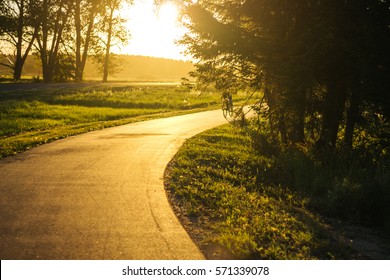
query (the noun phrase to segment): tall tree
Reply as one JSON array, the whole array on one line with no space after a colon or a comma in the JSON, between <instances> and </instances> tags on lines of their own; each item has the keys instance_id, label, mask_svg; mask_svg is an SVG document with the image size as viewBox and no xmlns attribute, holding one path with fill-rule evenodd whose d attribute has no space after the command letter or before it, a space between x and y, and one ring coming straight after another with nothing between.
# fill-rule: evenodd
<instances>
[{"instance_id":1,"label":"tall tree","mask_svg":"<svg viewBox=\"0 0 390 280\"><path fill-rule=\"evenodd\" d=\"M388 97L385 93L389 83L389 57L386 53L390 48L389 39L389 1L379 1L361 0L356 1L278 0L222 0L216 1L205 0L201 1L186 1L186 14L189 31L181 42L188 46L188 52L197 60L195 76L201 81L220 83L221 79L227 80L226 74L238 79L241 84L250 80L247 84L262 88L270 107L270 119L279 129L283 140L287 142L299 142L305 140L305 132L308 116L320 115L321 132L318 138L317 147L335 147L337 136L344 119L346 109L349 108L345 141L350 144L354 125L359 114L359 105L369 100L375 100L388 108Z\"/></svg>"},{"instance_id":2,"label":"tall tree","mask_svg":"<svg viewBox=\"0 0 390 280\"><path fill-rule=\"evenodd\" d=\"M127 21L120 14L120 10L123 4L131 5L134 2L131 0L104 0L104 8L100 16L100 20L98 26L98 32L102 35L99 38L99 46L95 48L96 56L104 58L102 59L98 59L102 65L103 82L107 82L109 73L110 70L114 70L112 67L113 63L111 63L112 56L111 51L112 46L120 44L123 44L129 40L129 34L124 24Z\"/></svg>"},{"instance_id":3,"label":"tall tree","mask_svg":"<svg viewBox=\"0 0 390 280\"><path fill-rule=\"evenodd\" d=\"M74 17L76 37L75 38L76 42L75 53L75 81L80 83L83 79L84 70L88 56L91 51L91 45L93 42L93 36L95 32L96 26L96 19L99 13L103 7L102 1L94 0L74 0Z\"/></svg>"},{"instance_id":4,"label":"tall tree","mask_svg":"<svg viewBox=\"0 0 390 280\"><path fill-rule=\"evenodd\" d=\"M37 19L37 23L39 27L39 33L37 37L37 50L38 50L42 65L43 80L46 82L51 82L54 80L56 68L61 64L60 61L63 56L61 52L64 45L64 33L70 28L68 21L71 15L72 9L72 0L42 0L34 2L35 13L40 16Z\"/></svg>"},{"instance_id":5,"label":"tall tree","mask_svg":"<svg viewBox=\"0 0 390 280\"><path fill-rule=\"evenodd\" d=\"M6 42L5 48L1 52L6 61L0 63L2 65L10 68L13 74L13 79L16 81L21 79L23 66L29 54L38 31L34 24L33 15L31 10L32 0L5 0L0 3L0 10L2 14L0 17L2 24L0 36L1 40Z\"/></svg>"},{"instance_id":6,"label":"tall tree","mask_svg":"<svg viewBox=\"0 0 390 280\"><path fill-rule=\"evenodd\" d=\"M288 79L286 71L282 71L277 65L281 63L294 63L284 58L293 57L300 46L296 44L295 48L284 49L284 45L288 45L287 34L292 33L295 24L291 12L280 12L269 3L268 7L264 1L202 1L201 4L189 4L186 13L191 20L189 26L190 31L181 42L189 46L189 53L200 61L196 64L198 71L194 74L203 76L207 72L210 79L216 80L232 80L232 76L239 83L264 89L273 116L270 116L270 121L275 122L281 131L283 137L287 142L287 136L294 142L303 141L303 121L305 109L305 90L292 79ZM230 77L214 76L219 73L229 73ZM287 99L293 93L300 98ZM294 104L295 106L284 106L284 104ZM227 72L221 69L229 69ZM291 128L289 132L285 128Z\"/></svg>"}]
</instances>

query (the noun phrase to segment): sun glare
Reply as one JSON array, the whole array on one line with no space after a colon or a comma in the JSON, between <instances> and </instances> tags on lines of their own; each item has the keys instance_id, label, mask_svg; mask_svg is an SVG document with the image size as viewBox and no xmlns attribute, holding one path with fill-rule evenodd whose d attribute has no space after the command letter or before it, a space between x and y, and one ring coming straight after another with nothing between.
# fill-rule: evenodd
<instances>
[{"instance_id":1,"label":"sun glare","mask_svg":"<svg viewBox=\"0 0 390 280\"><path fill-rule=\"evenodd\" d=\"M174 43L176 42L184 32L184 27L180 26L178 21L179 13L177 5L172 1L168 1L168 0L157 6L154 4L154 0L136 0L133 5L127 8L122 10L122 16L128 19L127 26L131 35L131 39L128 45L121 49L121 53L159 57L178 59L184 59L184 57L181 53L182 49Z\"/></svg>"},{"instance_id":2,"label":"sun glare","mask_svg":"<svg viewBox=\"0 0 390 280\"><path fill-rule=\"evenodd\" d=\"M175 25L177 21L178 15L178 9L176 5L174 3L170 2L166 2L159 7L158 12L158 18L161 22L170 24Z\"/></svg>"}]
</instances>

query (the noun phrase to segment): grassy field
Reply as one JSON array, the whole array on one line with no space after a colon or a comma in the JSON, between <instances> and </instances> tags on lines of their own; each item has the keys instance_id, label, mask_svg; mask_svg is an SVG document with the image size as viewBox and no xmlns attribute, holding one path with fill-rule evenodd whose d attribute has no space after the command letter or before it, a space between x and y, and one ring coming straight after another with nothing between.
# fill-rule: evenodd
<instances>
[{"instance_id":1,"label":"grassy field","mask_svg":"<svg viewBox=\"0 0 390 280\"><path fill-rule=\"evenodd\" d=\"M302 182L304 177L313 184L318 180L324 179L324 174L332 178L332 172L342 173L338 168L318 167L317 163L310 167L308 159L303 160L297 157L296 153L287 150L276 155L272 153L272 144L267 146L267 151L258 148L250 131L227 125L203 133L192 139L188 140L172 161L166 171L166 188L175 211L190 234L208 258L226 259L340 259L389 258L390 248L384 234L362 227L341 219L342 215L328 216L327 208L333 207L342 209L342 213L355 210L346 205L346 201L360 202L356 199L357 192L347 192L342 201L332 201L333 196L341 198L340 187L333 189L329 188L329 196L309 195L293 187L293 181L286 181L287 174L299 181L294 185L308 186ZM370 203L380 203L371 197L366 197ZM322 204L318 204L318 199L322 199ZM321 209L312 206L319 205ZM354 218L353 214L347 217ZM364 176L361 171L356 171Z\"/></svg>"},{"instance_id":2,"label":"grassy field","mask_svg":"<svg viewBox=\"0 0 390 280\"><path fill-rule=\"evenodd\" d=\"M213 93L204 93L192 92L180 86L171 84L165 85L160 84L138 85L115 84L115 86L94 84L79 86L72 84L68 86L55 85L40 86L32 84L22 85L22 89L14 90L7 90L7 85L3 83L0 93L0 158L11 155L16 153L53 140L89 131L148 119L165 117L204 110L220 108L221 99L219 94Z\"/></svg>"}]
</instances>

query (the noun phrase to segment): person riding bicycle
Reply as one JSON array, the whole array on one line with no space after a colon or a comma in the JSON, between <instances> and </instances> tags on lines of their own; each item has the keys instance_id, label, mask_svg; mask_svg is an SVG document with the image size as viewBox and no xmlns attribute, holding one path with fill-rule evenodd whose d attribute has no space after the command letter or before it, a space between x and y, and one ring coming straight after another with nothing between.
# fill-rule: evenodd
<instances>
[{"instance_id":1,"label":"person riding bicycle","mask_svg":"<svg viewBox=\"0 0 390 280\"><path fill-rule=\"evenodd\" d=\"M232 93L228 91L224 91L223 93L223 97L224 105L225 108L222 109L224 109L231 112L233 110L233 106Z\"/></svg>"}]
</instances>

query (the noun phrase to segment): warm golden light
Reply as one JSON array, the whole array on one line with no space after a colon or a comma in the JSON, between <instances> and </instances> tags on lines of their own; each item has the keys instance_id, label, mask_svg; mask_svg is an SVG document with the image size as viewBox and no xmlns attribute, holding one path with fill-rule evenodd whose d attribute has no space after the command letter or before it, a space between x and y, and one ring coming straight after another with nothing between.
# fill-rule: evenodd
<instances>
[{"instance_id":1,"label":"warm golden light","mask_svg":"<svg viewBox=\"0 0 390 280\"><path fill-rule=\"evenodd\" d=\"M133 5L127 8L122 11L122 16L128 19L127 27L128 27L132 38L129 42L129 44L121 49L121 53L178 59L182 59L185 57L181 53L181 48L174 43L176 42L184 32L184 28L178 22L179 12L177 5L172 1L166 1L158 6L154 5L154 0L136 0Z\"/></svg>"}]
</instances>

